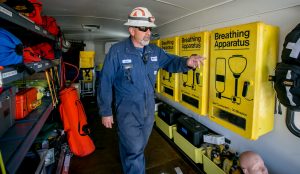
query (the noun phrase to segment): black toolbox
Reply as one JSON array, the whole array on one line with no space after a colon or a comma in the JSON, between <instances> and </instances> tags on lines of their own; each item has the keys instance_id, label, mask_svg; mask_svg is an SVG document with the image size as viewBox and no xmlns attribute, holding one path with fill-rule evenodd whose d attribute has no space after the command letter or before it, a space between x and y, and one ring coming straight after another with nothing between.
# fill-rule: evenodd
<instances>
[{"instance_id":1,"label":"black toolbox","mask_svg":"<svg viewBox=\"0 0 300 174\"><path fill-rule=\"evenodd\" d=\"M205 126L198 122L193 118L185 115L181 115L177 120L177 132L184 137L192 144L196 147L200 147L203 142L203 135L207 134L208 133L208 129Z\"/></svg>"},{"instance_id":2,"label":"black toolbox","mask_svg":"<svg viewBox=\"0 0 300 174\"><path fill-rule=\"evenodd\" d=\"M177 120L182 113L177 110L171 106L167 104L163 103L158 106L158 116L165 122L169 125L173 125L176 124Z\"/></svg>"}]
</instances>

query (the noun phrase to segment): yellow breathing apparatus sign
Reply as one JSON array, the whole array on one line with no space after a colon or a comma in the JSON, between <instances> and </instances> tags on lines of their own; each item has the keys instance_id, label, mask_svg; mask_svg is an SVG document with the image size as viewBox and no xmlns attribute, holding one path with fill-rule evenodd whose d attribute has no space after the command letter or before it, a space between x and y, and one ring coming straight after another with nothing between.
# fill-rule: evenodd
<instances>
[{"instance_id":1,"label":"yellow breathing apparatus sign","mask_svg":"<svg viewBox=\"0 0 300 174\"><path fill-rule=\"evenodd\" d=\"M160 88L161 94L166 97L175 101L178 101L179 85L178 86L179 80L179 74L177 73L170 73L165 70L161 69L160 76L160 84L161 82ZM178 37L171 37L169 38L161 39L160 42L160 47L170 54L178 55Z\"/></svg>"},{"instance_id":2,"label":"yellow breathing apparatus sign","mask_svg":"<svg viewBox=\"0 0 300 174\"><path fill-rule=\"evenodd\" d=\"M210 69L209 118L219 124L248 139L255 140L260 136L269 132L273 129L274 117L274 111L275 97L272 83L268 81L268 76L273 73L278 59L278 28L259 22L217 29L211 32L211 40Z\"/></svg>"},{"instance_id":3,"label":"yellow breathing apparatus sign","mask_svg":"<svg viewBox=\"0 0 300 174\"><path fill-rule=\"evenodd\" d=\"M159 93L161 92L160 89L160 76L161 70L158 70L156 79L155 90L158 94ZM159 48L160 46L160 40L152 40L151 39L150 44L154 44L158 46Z\"/></svg>"},{"instance_id":4,"label":"yellow breathing apparatus sign","mask_svg":"<svg viewBox=\"0 0 300 174\"><path fill-rule=\"evenodd\" d=\"M196 32L198 33L193 33L180 36L179 41L179 55L187 58L194 54L201 55L205 57L204 64L198 68L191 70L186 73L180 73L179 77L180 81L179 103L189 109L201 115L207 115L208 107L208 91L209 79L208 81L209 75L209 32Z\"/></svg>"}]
</instances>

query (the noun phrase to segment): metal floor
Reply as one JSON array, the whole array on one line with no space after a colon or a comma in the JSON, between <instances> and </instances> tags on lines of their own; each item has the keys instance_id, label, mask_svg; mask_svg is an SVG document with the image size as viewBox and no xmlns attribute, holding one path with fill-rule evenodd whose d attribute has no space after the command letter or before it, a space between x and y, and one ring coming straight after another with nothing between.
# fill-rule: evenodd
<instances>
[{"instance_id":1,"label":"metal floor","mask_svg":"<svg viewBox=\"0 0 300 174\"><path fill-rule=\"evenodd\" d=\"M87 116L91 126L92 132L91 136L95 144L96 148L95 152L88 156L81 158L73 156L71 160L69 171L70 174L122 174L118 148L118 140L116 130L116 124L113 129L107 129L102 126L99 118L95 100L92 98L85 98L81 100L83 104L84 103ZM194 174L198 173L192 165L184 160L184 157L179 153L177 151L170 143L168 143L156 129L153 129L150 139L145 151L146 165L146 174L181 174L177 169L177 173L174 169L179 167L183 174Z\"/></svg>"}]
</instances>

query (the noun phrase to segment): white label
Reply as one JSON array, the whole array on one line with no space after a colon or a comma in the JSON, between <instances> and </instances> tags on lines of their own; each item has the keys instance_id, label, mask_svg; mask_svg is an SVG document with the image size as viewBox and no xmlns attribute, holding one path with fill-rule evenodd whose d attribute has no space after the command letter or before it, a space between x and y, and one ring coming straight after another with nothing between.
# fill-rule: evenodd
<instances>
[{"instance_id":1,"label":"white label","mask_svg":"<svg viewBox=\"0 0 300 174\"><path fill-rule=\"evenodd\" d=\"M40 27L39 27L35 25L35 29L40 31Z\"/></svg>"},{"instance_id":2,"label":"white label","mask_svg":"<svg viewBox=\"0 0 300 174\"><path fill-rule=\"evenodd\" d=\"M291 49L290 57L297 59L297 58L300 53L300 38L299 38L296 43L289 42L286 47L287 49Z\"/></svg>"},{"instance_id":3,"label":"white label","mask_svg":"<svg viewBox=\"0 0 300 174\"><path fill-rule=\"evenodd\" d=\"M3 73L2 72L2 77L3 79L6 78L16 75L17 75L17 71L15 70L11 71Z\"/></svg>"},{"instance_id":4,"label":"white label","mask_svg":"<svg viewBox=\"0 0 300 174\"><path fill-rule=\"evenodd\" d=\"M20 16L32 23L34 23L34 21L33 21L26 16L22 15L24 14L19 13L19 17Z\"/></svg>"},{"instance_id":5,"label":"white label","mask_svg":"<svg viewBox=\"0 0 300 174\"><path fill-rule=\"evenodd\" d=\"M42 64L41 64L36 67L38 68L42 68L43 67Z\"/></svg>"},{"instance_id":6,"label":"white label","mask_svg":"<svg viewBox=\"0 0 300 174\"><path fill-rule=\"evenodd\" d=\"M121 63L131 63L133 61L130 59L126 59L121 61L123 62Z\"/></svg>"},{"instance_id":7,"label":"white label","mask_svg":"<svg viewBox=\"0 0 300 174\"><path fill-rule=\"evenodd\" d=\"M11 17L12 17L12 12L2 7L0 7L0 11L5 14Z\"/></svg>"},{"instance_id":8,"label":"white label","mask_svg":"<svg viewBox=\"0 0 300 174\"><path fill-rule=\"evenodd\" d=\"M42 33L47 34L47 31L45 30L42 31L44 32Z\"/></svg>"},{"instance_id":9,"label":"white label","mask_svg":"<svg viewBox=\"0 0 300 174\"><path fill-rule=\"evenodd\" d=\"M153 56L155 57L151 57L151 61L157 61L157 56Z\"/></svg>"}]
</instances>

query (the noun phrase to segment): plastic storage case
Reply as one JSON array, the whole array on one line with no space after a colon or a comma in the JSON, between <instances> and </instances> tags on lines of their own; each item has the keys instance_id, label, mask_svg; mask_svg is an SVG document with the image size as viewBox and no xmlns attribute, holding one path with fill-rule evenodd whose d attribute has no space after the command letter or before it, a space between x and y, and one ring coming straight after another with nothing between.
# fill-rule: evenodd
<instances>
[{"instance_id":1,"label":"plastic storage case","mask_svg":"<svg viewBox=\"0 0 300 174\"><path fill-rule=\"evenodd\" d=\"M191 143L196 147L200 147L203 142L203 135L208 133L208 129L191 117L185 116L187 115L182 115L177 121L177 132L180 134L184 137Z\"/></svg>"},{"instance_id":2,"label":"plastic storage case","mask_svg":"<svg viewBox=\"0 0 300 174\"><path fill-rule=\"evenodd\" d=\"M158 116L169 125L173 125L176 124L177 120L181 114L181 112L180 112L171 106L167 104L163 103L158 106Z\"/></svg>"},{"instance_id":3,"label":"plastic storage case","mask_svg":"<svg viewBox=\"0 0 300 174\"><path fill-rule=\"evenodd\" d=\"M16 94L16 119L21 119L27 116L31 111L37 107L37 102L38 104L37 97L37 89L33 87L31 88L30 88L20 91Z\"/></svg>"}]
</instances>

